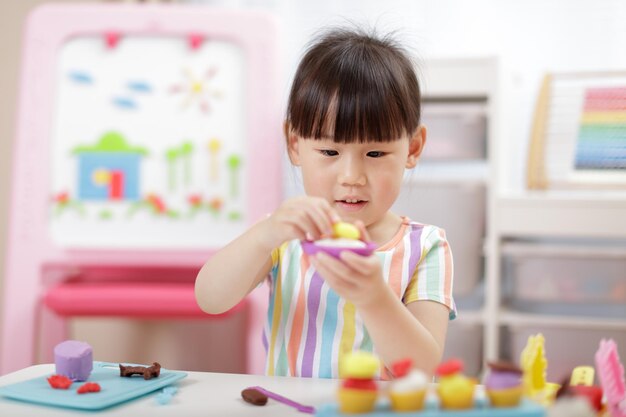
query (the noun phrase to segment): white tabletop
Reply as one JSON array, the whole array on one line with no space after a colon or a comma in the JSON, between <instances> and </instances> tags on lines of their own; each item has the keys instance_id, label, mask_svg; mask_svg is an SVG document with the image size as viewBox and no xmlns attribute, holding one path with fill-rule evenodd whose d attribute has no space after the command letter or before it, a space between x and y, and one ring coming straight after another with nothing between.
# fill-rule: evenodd
<instances>
[{"instance_id":1,"label":"white tabletop","mask_svg":"<svg viewBox=\"0 0 626 417\"><path fill-rule=\"evenodd\" d=\"M18 417L23 416L77 416L82 415L103 416L138 416L142 417L165 416L245 416L254 417L309 416L287 406L271 400L264 406L254 406L243 401L241 397L241 391L250 386L259 386L303 404L317 406L334 400L338 381L323 379L272 377L253 375L198 372L187 372L189 376L177 383L178 390L169 404L164 405L158 404L154 393L98 412L88 412L31 404L0 397L0 416ZM29 367L0 377L0 386L6 385L54 373L54 364L44 364Z\"/></svg>"}]
</instances>

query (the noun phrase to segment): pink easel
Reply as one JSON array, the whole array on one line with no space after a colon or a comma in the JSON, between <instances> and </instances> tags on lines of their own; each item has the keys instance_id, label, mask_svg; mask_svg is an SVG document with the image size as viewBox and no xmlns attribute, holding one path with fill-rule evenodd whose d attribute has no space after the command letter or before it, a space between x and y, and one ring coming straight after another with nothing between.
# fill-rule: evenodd
<instances>
[{"instance_id":1,"label":"pink easel","mask_svg":"<svg viewBox=\"0 0 626 417\"><path fill-rule=\"evenodd\" d=\"M7 262L4 283L4 308L0 357L0 375L32 365L38 348L51 354L53 345L68 337L67 319L77 316L115 316L153 318L212 319L221 317L207 315L197 307L193 292L195 274L210 254L221 246L186 249L179 247L111 248L60 246L50 236L50 199L53 192L50 181L52 144L50 140L54 117L55 73L58 51L64 42L76 36L102 36L108 47L114 48L127 36L170 36L187 38L190 48L199 48L205 39L223 39L238 45L244 52L246 65L245 76L245 140L246 180L240 191L248 201L244 211L245 225L251 225L276 207L281 199L280 148L280 109L277 104L276 53L276 32L273 20L267 14L247 11L230 11L206 7L186 7L122 5L49 5L37 9L28 18L25 34L21 89L14 154ZM266 289L258 289L227 315L246 307L248 311L247 370L252 373L263 373L263 352L261 337L267 294ZM121 192L118 178L111 194L118 199Z\"/></svg>"}]
</instances>

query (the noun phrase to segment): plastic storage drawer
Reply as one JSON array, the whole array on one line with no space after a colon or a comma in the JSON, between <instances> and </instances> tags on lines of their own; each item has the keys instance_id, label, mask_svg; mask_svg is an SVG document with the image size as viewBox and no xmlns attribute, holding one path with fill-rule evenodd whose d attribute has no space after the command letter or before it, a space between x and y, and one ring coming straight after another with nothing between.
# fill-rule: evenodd
<instances>
[{"instance_id":1,"label":"plastic storage drawer","mask_svg":"<svg viewBox=\"0 0 626 417\"><path fill-rule=\"evenodd\" d=\"M425 102L423 108L422 121L427 130L427 140L422 157L426 160L452 160L485 159L487 154L486 143L487 121L484 103L477 102L461 103L433 103Z\"/></svg>"},{"instance_id":2,"label":"plastic storage drawer","mask_svg":"<svg viewBox=\"0 0 626 417\"><path fill-rule=\"evenodd\" d=\"M505 297L510 306L519 310L549 314L565 314L618 317L626 317L626 258L604 257L540 256L506 256L505 261Z\"/></svg>"}]
</instances>

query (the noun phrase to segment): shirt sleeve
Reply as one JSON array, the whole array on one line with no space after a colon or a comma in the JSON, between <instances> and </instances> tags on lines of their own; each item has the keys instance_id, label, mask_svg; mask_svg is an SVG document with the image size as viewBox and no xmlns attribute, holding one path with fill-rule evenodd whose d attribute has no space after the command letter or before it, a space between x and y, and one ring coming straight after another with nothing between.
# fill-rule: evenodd
<instances>
[{"instance_id":1,"label":"shirt sleeve","mask_svg":"<svg viewBox=\"0 0 626 417\"><path fill-rule=\"evenodd\" d=\"M271 285L276 278L278 274L278 270L280 263L281 247L272 249L271 258L272 256L272 267L266 278L262 281L267 282Z\"/></svg>"},{"instance_id":2,"label":"shirt sleeve","mask_svg":"<svg viewBox=\"0 0 626 417\"><path fill-rule=\"evenodd\" d=\"M279 248L274 248L271 252L272 267L274 267L278 264L279 260L279 252L280 254Z\"/></svg>"},{"instance_id":3,"label":"shirt sleeve","mask_svg":"<svg viewBox=\"0 0 626 417\"><path fill-rule=\"evenodd\" d=\"M420 260L412 276L404 295L403 302L407 304L417 301L428 300L438 302L448 307L450 320L456 318L457 312L452 293L453 289L453 260L451 248L446 238L445 231L434 226L422 241L423 248Z\"/></svg>"}]
</instances>

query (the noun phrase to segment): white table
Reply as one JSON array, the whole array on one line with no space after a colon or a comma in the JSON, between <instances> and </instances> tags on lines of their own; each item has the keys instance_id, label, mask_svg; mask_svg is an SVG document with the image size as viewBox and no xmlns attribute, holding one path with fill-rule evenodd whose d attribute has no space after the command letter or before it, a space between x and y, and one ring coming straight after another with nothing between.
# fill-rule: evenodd
<instances>
[{"instance_id":1,"label":"white table","mask_svg":"<svg viewBox=\"0 0 626 417\"><path fill-rule=\"evenodd\" d=\"M303 404L317 406L334 400L338 381L323 379L272 377L253 375L198 372L187 372L188 376L178 383L178 391L169 404L163 405L158 404L153 394L97 412L86 412L68 409L31 404L0 397L0 416L5 417L36 416L107 416L137 416L141 417L172 416L181 417L206 416L241 416L252 417L311 416L271 400L264 406L254 406L243 401L240 392L247 387L257 385ZM0 386L7 385L37 377L54 374L54 364L44 364L29 367L0 377Z\"/></svg>"}]
</instances>

